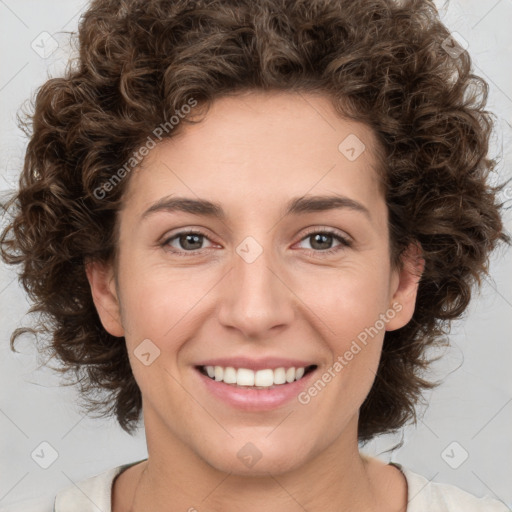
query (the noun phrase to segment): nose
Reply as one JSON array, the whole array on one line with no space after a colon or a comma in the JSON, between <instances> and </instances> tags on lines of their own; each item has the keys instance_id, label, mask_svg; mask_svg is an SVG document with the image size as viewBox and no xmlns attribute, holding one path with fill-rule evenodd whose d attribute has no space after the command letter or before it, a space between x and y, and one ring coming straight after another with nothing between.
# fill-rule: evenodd
<instances>
[{"instance_id":1,"label":"nose","mask_svg":"<svg viewBox=\"0 0 512 512\"><path fill-rule=\"evenodd\" d=\"M294 304L297 299L292 290L287 286L286 271L279 263L273 251L262 246L254 238L249 237L238 246L233 254L233 264L227 281L221 293L221 305L218 311L218 317L221 324L225 327L239 330L245 338L258 339L265 339L271 335L271 331L291 324L296 310Z\"/></svg>"}]
</instances>

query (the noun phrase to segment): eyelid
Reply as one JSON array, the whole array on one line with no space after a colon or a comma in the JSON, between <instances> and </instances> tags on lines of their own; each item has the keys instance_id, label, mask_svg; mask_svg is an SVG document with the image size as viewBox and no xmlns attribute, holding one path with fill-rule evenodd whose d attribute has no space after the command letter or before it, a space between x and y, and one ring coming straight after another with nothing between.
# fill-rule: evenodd
<instances>
[{"instance_id":1,"label":"eyelid","mask_svg":"<svg viewBox=\"0 0 512 512\"><path fill-rule=\"evenodd\" d=\"M306 232L299 241L301 241L308 236L317 233L324 233L332 235L337 237L341 239L348 244L353 244L353 239L349 235L335 228L326 227L322 226L314 226L306 231Z\"/></svg>"},{"instance_id":2,"label":"eyelid","mask_svg":"<svg viewBox=\"0 0 512 512\"><path fill-rule=\"evenodd\" d=\"M197 227L193 225L189 226L179 227L166 232L160 239L162 244L167 241L180 235L189 234L196 234L201 235L211 240L211 241L215 241L215 236L211 235L209 229L202 227ZM218 241L214 243L219 243Z\"/></svg>"}]
</instances>

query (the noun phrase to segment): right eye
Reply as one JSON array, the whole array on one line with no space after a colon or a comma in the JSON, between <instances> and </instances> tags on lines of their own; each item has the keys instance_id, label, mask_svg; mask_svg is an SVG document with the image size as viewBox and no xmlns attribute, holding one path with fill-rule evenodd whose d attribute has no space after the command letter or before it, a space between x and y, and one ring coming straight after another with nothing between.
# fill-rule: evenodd
<instances>
[{"instance_id":1,"label":"right eye","mask_svg":"<svg viewBox=\"0 0 512 512\"><path fill-rule=\"evenodd\" d=\"M165 248L171 247L170 252L180 256L193 255L202 254L205 250L197 246L202 244L202 240L206 238L209 240L205 234L199 231L188 230L190 231L183 231L175 234L171 237L169 237L162 243L162 247ZM181 246L180 250L171 244L176 241Z\"/></svg>"}]
</instances>

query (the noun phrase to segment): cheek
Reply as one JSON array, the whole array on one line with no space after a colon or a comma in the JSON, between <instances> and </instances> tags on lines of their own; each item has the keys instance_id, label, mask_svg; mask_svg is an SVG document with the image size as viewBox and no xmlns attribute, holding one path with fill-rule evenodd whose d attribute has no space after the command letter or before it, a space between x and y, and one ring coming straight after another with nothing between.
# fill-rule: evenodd
<instances>
[{"instance_id":1,"label":"cheek","mask_svg":"<svg viewBox=\"0 0 512 512\"><path fill-rule=\"evenodd\" d=\"M345 401L349 395L355 402L363 400L370 388L376 373L380 357L385 331L385 322L382 317L392 319L394 315L386 315L388 306L388 292L385 269L380 273L367 267L365 272L361 269L353 269L324 276L317 274L315 278L305 282L299 295L314 314L309 316L311 322L315 323L315 330L324 341L332 357L331 363L328 367L329 372L323 374L322 381L335 383L332 388L339 390L334 394L343 394Z\"/></svg>"},{"instance_id":2,"label":"cheek","mask_svg":"<svg viewBox=\"0 0 512 512\"><path fill-rule=\"evenodd\" d=\"M301 277L300 290L298 294L317 317L320 323L325 324L321 332L328 331L330 339L335 339L343 347L348 338L355 337L366 328L374 325L380 314L385 312L388 305L388 298L389 290L386 278L386 269L374 271L369 265L364 267L341 268L331 272L319 272Z\"/></svg>"},{"instance_id":3,"label":"cheek","mask_svg":"<svg viewBox=\"0 0 512 512\"><path fill-rule=\"evenodd\" d=\"M172 336L173 331L179 331L189 322L202 299L215 282L212 276L208 277L207 273L194 272L194 277L188 272L176 272L159 268L149 268L126 276L125 281L123 299L123 308L125 312L125 320L127 324L129 333L133 337L147 337L167 343Z\"/></svg>"},{"instance_id":4,"label":"cheek","mask_svg":"<svg viewBox=\"0 0 512 512\"><path fill-rule=\"evenodd\" d=\"M126 339L133 374L145 400L158 409L158 398L164 396L172 396L173 407L187 407L187 396L177 382L180 378L177 366L177 356L182 346L193 333L187 329L194 325L195 304L197 306L205 292L194 286L190 279L181 278L174 273L153 269L139 267L138 272L125 275L122 300L124 315L123 324L127 324Z\"/></svg>"}]
</instances>

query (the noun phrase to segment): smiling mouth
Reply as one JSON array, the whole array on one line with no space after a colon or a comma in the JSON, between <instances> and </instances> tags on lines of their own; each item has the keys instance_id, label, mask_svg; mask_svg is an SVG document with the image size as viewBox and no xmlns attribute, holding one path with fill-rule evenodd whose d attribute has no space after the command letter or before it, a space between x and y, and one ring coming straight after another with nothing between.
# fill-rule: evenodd
<instances>
[{"instance_id":1,"label":"smiling mouth","mask_svg":"<svg viewBox=\"0 0 512 512\"><path fill-rule=\"evenodd\" d=\"M310 366L299 368L285 368L267 369L255 371L244 368L240 368L213 366L196 366L195 368L201 373L210 379L234 387L256 389L271 389L295 382L303 378L317 368L317 365L308 365Z\"/></svg>"}]
</instances>

